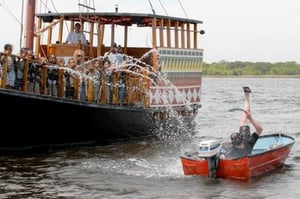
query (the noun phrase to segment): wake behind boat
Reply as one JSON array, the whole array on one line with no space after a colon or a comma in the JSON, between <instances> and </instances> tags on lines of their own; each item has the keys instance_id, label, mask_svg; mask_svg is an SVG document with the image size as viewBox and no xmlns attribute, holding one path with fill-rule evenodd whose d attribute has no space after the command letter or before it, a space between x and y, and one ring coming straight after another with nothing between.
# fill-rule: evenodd
<instances>
[{"instance_id":1,"label":"wake behind boat","mask_svg":"<svg viewBox=\"0 0 300 199\"><path fill-rule=\"evenodd\" d=\"M201 94L203 51L198 45L199 35L205 33L198 28L203 22L198 20L153 14L127 13L111 12L79 12L57 13L47 12L30 15L36 11L35 0L29 0L27 5L26 38L24 49L32 50L35 54L35 58L4 52L0 52L2 61L0 97L2 105L10 104L1 110L1 122L9 131L0 141L0 148L26 146L50 145L59 143L89 141L101 141L135 137L153 136L174 131L171 127L192 129L194 119L201 105ZM108 58L107 52L116 47L122 47L123 66L116 65L108 77L104 63ZM12 59L16 60L16 64L23 65L23 74L20 87L11 89L7 87L9 80L10 64ZM65 39L69 31L75 28L77 23L81 24L82 31L86 37L87 42L66 43ZM84 56L84 60L75 70L68 66L50 62L52 55L66 64L70 58L78 59L79 55ZM150 31L151 47L133 45L132 41L137 39L136 35L144 35L147 39ZM91 72L96 61L100 62L99 78L94 78ZM73 76L72 93L68 85L67 76ZM147 34L136 33L135 30L145 30ZM117 36L124 40L116 41ZM32 80L32 70L35 76ZM32 84L36 85L33 90Z\"/></svg>"},{"instance_id":2,"label":"wake behind boat","mask_svg":"<svg viewBox=\"0 0 300 199\"><path fill-rule=\"evenodd\" d=\"M243 180L249 180L256 176L262 175L266 173L282 166L289 155L295 140L293 137L283 134L271 134L260 136L255 144L251 154L244 157L233 159L219 159L218 157L222 150L228 150L228 143L222 143L219 141L211 142L213 141L204 141L200 143L199 149L197 152L189 153L181 157L180 156L183 169L184 175L196 175L208 177L227 178ZM219 142L219 146L215 144Z\"/></svg>"}]
</instances>

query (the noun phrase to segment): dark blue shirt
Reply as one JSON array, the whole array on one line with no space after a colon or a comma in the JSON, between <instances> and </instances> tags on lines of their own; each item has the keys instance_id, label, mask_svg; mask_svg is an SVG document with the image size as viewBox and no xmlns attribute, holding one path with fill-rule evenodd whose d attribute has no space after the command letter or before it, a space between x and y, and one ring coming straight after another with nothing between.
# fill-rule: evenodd
<instances>
[{"instance_id":1,"label":"dark blue shirt","mask_svg":"<svg viewBox=\"0 0 300 199\"><path fill-rule=\"evenodd\" d=\"M255 133L253 133L250 138L248 142L246 143L244 143L244 148L239 148L233 145L226 156L226 158L230 159L234 159L250 155L252 151L253 147L255 144L259 136Z\"/></svg>"}]
</instances>

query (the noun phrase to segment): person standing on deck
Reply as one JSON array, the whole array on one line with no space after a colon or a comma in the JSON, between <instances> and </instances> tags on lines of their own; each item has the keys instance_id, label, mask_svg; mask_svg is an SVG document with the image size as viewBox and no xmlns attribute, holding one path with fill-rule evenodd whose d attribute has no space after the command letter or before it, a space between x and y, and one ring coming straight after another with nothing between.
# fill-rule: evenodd
<instances>
[{"instance_id":1,"label":"person standing on deck","mask_svg":"<svg viewBox=\"0 0 300 199\"><path fill-rule=\"evenodd\" d=\"M104 59L103 68L103 81L102 85L105 86L105 95L106 103L110 104L111 102L112 104L113 87L113 70L110 63L109 59Z\"/></svg>"},{"instance_id":2,"label":"person standing on deck","mask_svg":"<svg viewBox=\"0 0 300 199\"><path fill-rule=\"evenodd\" d=\"M96 102L100 101L101 95L101 84L102 78L101 61L98 59L97 59L92 62L93 66L92 70L88 72L90 76L92 73L93 83L93 89L94 101Z\"/></svg>"},{"instance_id":3,"label":"person standing on deck","mask_svg":"<svg viewBox=\"0 0 300 199\"><path fill-rule=\"evenodd\" d=\"M10 89L14 89L15 87L16 74L17 68L17 61L15 57L16 56L12 56L13 46L10 44L5 44L4 46L4 50L6 54L7 52L7 59L5 59L5 56L2 56L1 59L1 63L2 67L3 67L5 63L3 62L7 61L7 72L6 83L5 88Z\"/></svg>"},{"instance_id":4,"label":"person standing on deck","mask_svg":"<svg viewBox=\"0 0 300 199\"><path fill-rule=\"evenodd\" d=\"M38 60L34 55L32 50L28 50L28 57L27 57L29 61L28 68L27 88L27 92L35 93L40 94L41 84L41 75L42 77L41 70L43 64L47 64L46 63L45 59L40 57Z\"/></svg>"},{"instance_id":5,"label":"person standing on deck","mask_svg":"<svg viewBox=\"0 0 300 199\"><path fill-rule=\"evenodd\" d=\"M76 62L76 65L75 70L79 72L79 76L80 84L79 88L80 98L81 101L86 101L87 99L87 76L88 70L86 66L85 61L84 51L80 49L76 49L78 50L75 50L73 56Z\"/></svg>"},{"instance_id":6,"label":"person standing on deck","mask_svg":"<svg viewBox=\"0 0 300 199\"><path fill-rule=\"evenodd\" d=\"M74 91L75 91L74 84L74 79L77 78L75 74L76 62L74 58L75 57L72 57L68 59L67 67L71 70L67 70L64 75L66 80L66 86L65 97L70 99L74 99L75 98Z\"/></svg>"},{"instance_id":7,"label":"person standing on deck","mask_svg":"<svg viewBox=\"0 0 300 199\"><path fill-rule=\"evenodd\" d=\"M121 72L122 69L126 69L126 60L123 54L122 55L122 50L120 45L118 46L115 42L108 53L107 51L104 56L107 57L110 62L111 66L110 66L113 70L114 73L116 73L118 81L118 102L121 106L124 103L126 94L125 75L123 72Z\"/></svg>"},{"instance_id":8,"label":"person standing on deck","mask_svg":"<svg viewBox=\"0 0 300 199\"><path fill-rule=\"evenodd\" d=\"M25 71L24 72L25 66L25 59L27 59L28 55L28 50L30 49L26 48L21 48L20 53L20 57L17 63L16 77L15 82L15 89L20 90L24 89L23 88L23 79Z\"/></svg>"},{"instance_id":9,"label":"person standing on deck","mask_svg":"<svg viewBox=\"0 0 300 199\"><path fill-rule=\"evenodd\" d=\"M49 60L49 65L47 69L47 75L48 95L51 96L57 96L58 80L58 70L57 59L56 55L52 54L51 53Z\"/></svg>"},{"instance_id":10,"label":"person standing on deck","mask_svg":"<svg viewBox=\"0 0 300 199\"><path fill-rule=\"evenodd\" d=\"M66 42L66 43L71 44L75 44L79 43L80 40L80 43L85 45L86 43L87 45L87 41L85 36L81 30L81 25L80 23L76 23L74 27L74 31L70 32L67 37Z\"/></svg>"}]
</instances>

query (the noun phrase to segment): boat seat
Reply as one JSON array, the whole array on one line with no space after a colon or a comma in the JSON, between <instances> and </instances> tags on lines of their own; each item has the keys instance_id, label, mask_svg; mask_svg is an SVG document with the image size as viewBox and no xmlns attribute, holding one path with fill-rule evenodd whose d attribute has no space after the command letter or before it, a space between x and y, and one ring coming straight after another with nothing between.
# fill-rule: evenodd
<instances>
[{"instance_id":1,"label":"boat seat","mask_svg":"<svg viewBox=\"0 0 300 199\"><path fill-rule=\"evenodd\" d=\"M267 150L267 149L264 148L260 149L256 148L252 150L251 155L261 153Z\"/></svg>"},{"instance_id":2,"label":"boat seat","mask_svg":"<svg viewBox=\"0 0 300 199\"><path fill-rule=\"evenodd\" d=\"M274 143L276 144L272 144L268 147L271 149L279 148L280 147L284 145L280 143Z\"/></svg>"}]
</instances>

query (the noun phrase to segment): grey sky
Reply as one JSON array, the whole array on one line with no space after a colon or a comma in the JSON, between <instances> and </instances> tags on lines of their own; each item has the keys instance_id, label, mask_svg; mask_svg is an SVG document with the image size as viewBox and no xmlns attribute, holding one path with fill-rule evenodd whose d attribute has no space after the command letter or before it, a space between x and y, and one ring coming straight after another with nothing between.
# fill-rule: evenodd
<instances>
[{"instance_id":1,"label":"grey sky","mask_svg":"<svg viewBox=\"0 0 300 199\"><path fill-rule=\"evenodd\" d=\"M251 61L256 62L263 61L268 62L295 61L300 63L300 14L299 10L300 6L300 0L150 0L157 14L165 14L192 18L204 21L203 28L207 34L201 36L199 40L199 46L203 47L204 51L204 60L209 63L223 60L230 61ZM15 48L15 53L20 48L21 14L22 0L0 0L0 22L2 26L0 33L0 52L5 43L12 43ZM115 4L119 4L119 12L140 12L151 13L152 11L148 0L94 0L96 11L114 11ZM79 0L45 0L42 2L48 2L48 7L52 12L59 11L79 11L78 4ZM81 0L81 2L93 2L90 0ZM45 9L42 5L40 8ZM27 17L25 13L23 17ZM40 2L40 0L35 1Z\"/></svg>"}]
</instances>

